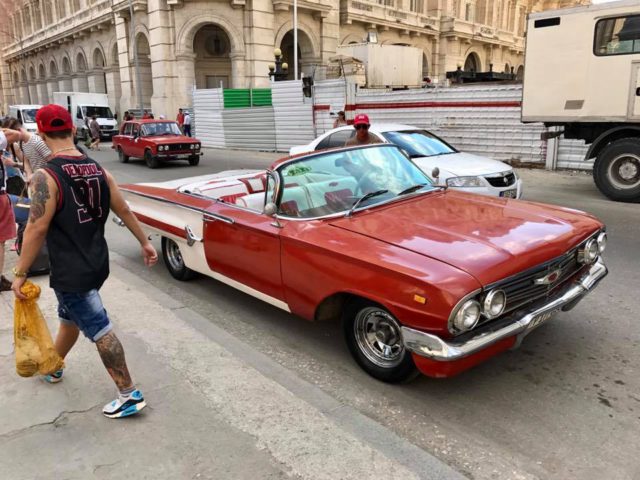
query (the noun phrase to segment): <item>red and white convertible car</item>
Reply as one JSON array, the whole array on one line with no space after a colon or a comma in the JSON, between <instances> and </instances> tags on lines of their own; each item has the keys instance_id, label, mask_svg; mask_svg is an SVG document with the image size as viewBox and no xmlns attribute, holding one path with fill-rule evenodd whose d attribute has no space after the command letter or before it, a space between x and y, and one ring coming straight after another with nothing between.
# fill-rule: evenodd
<instances>
[{"instance_id":1,"label":"red and white convertible car","mask_svg":"<svg viewBox=\"0 0 640 480\"><path fill-rule=\"evenodd\" d=\"M281 160L265 171L234 171L155 184L124 185L123 189L133 211L150 232L161 236L164 261L174 277L185 281L198 271L306 319L321 321L341 317L349 350L362 368L376 378L391 382L406 380L418 372L441 378L454 375L500 352L518 345L523 337L561 310L569 310L608 273L601 255L607 242L603 224L592 216L574 210L513 200L472 195L436 186L394 145L378 145L326 151Z\"/></svg>"}]
</instances>

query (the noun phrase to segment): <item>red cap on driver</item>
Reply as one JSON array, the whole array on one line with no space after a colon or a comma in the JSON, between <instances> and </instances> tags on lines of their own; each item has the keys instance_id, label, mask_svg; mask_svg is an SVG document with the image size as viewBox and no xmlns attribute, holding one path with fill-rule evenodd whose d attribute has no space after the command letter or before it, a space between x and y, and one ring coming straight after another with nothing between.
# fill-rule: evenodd
<instances>
[{"instance_id":1,"label":"red cap on driver","mask_svg":"<svg viewBox=\"0 0 640 480\"><path fill-rule=\"evenodd\" d=\"M364 124L366 125L370 125L369 118L366 114L357 114L354 119L354 125Z\"/></svg>"}]
</instances>

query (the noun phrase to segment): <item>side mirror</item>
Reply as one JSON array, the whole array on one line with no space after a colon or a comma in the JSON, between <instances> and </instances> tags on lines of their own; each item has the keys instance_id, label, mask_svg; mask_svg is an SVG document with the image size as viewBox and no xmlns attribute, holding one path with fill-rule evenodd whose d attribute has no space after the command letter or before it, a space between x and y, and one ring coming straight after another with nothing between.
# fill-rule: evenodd
<instances>
[{"instance_id":1,"label":"side mirror","mask_svg":"<svg viewBox=\"0 0 640 480\"><path fill-rule=\"evenodd\" d=\"M435 184L437 185L439 182L440 171L438 167L434 167L432 171L431 175L433 179Z\"/></svg>"},{"instance_id":2,"label":"side mirror","mask_svg":"<svg viewBox=\"0 0 640 480\"><path fill-rule=\"evenodd\" d=\"M277 207L274 202L270 202L265 205L265 206L263 211L265 215L272 217L276 216L277 211Z\"/></svg>"}]
</instances>

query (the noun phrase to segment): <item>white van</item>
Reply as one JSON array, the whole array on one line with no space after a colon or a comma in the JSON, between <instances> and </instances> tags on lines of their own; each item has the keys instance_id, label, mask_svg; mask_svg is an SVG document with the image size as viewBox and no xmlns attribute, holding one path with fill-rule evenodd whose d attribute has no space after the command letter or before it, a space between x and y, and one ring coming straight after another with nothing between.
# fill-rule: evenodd
<instances>
[{"instance_id":1,"label":"white van","mask_svg":"<svg viewBox=\"0 0 640 480\"><path fill-rule=\"evenodd\" d=\"M105 139L110 139L118 133L117 122L108 104L108 95L99 93L71 92L53 92L53 102L64 107L71 113L75 125L77 129L77 135L82 138L86 138L89 134L88 129L88 125L93 115L97 115L97 119L101 132L101 138Z\"/></svg>"},{"instance_id":2,"label":"white van","mask_svg":"<svg viewBox=\"0 0 640 480\"><path fill-rule=\"evenodd\" d=\"M13 105L9 107L9 116L16 118L20 121L25 129L34 134L37 130L36 121L35 119L37 111L43 106L41 105Z\"/></svg>"}]
</instances>

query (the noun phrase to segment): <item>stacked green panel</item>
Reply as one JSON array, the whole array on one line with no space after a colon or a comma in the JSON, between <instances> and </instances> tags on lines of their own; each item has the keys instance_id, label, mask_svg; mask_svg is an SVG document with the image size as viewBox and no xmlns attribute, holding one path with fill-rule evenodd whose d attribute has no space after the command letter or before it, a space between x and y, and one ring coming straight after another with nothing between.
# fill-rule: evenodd
<instances>
[{"instance_id":1,"label":"stacked green panel","mask_svg":"<svg viewBox=\"0 0 640 480\"><path fill-rule=\"evenodd\" d=\"M242 108L268 106L272 106L272 96L270 88L261 88L257 89L223 89L224 109Z\"/></svg>"}]
</instances>

